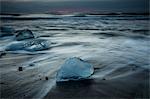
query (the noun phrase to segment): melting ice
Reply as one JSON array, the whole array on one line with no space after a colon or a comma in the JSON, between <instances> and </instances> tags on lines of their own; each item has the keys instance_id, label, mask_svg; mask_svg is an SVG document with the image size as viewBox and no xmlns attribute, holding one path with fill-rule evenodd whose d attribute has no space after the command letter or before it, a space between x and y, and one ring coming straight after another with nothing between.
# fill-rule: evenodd
<instances>
[{"instance_id":1,"label":"melting ice","mask_svg":"<svg viewBox=\"0 0 150 99\"><path fill-rule=\"evenodd\" d=\"M72 80L76 80L87 79L92 73L93 75L94 70L92 65L89 63L79 58L74 57L72 58L67 59L63 65L62 65L60 69L57 73L57 77L55 78L57 78L57 82L66 81Z\"/></svg>"},{"instance_id":2,"label":"melting ice","mask_svg":"<svg viewBox=\"0 0 150 99\"><path fill-rule=\"evenodd\" d=\"M16 41L11 43L7 46L5 50L10 51L20 50L33 51L38 51L48 49L50 48L50 42L48 40L35 38L35 37L31 31L32 30L25 29L24 30L20 30L16 32L17 34L15 36L15 40L18 40Z\"/></svg>"}]
</instances>

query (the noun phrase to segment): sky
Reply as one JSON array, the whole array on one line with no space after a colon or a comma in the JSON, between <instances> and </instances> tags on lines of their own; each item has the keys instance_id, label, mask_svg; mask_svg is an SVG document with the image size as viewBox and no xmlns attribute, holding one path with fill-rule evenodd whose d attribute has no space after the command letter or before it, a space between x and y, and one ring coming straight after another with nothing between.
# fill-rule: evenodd
<instances>
[{"instance_id":1,"label":"sky","mask_svg":"<svg viewBox=\"0 0 150 99\"><path fill-rule=\"evenodd\" d=\"M149 0L0 0L1 8L0 7L1 13L43 13L59 11L66 12L95 12L93 11L100 12L133 12L135 13L148 12L149 8Z\"/></svg>"}]
</instances>

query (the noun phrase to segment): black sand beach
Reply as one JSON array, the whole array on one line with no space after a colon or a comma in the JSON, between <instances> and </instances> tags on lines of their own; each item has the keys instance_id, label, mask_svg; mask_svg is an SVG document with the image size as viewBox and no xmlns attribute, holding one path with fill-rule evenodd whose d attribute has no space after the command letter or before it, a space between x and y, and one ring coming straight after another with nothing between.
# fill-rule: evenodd
<instances>
[{"instance_id":1,"label":"black sand beach","mask_svg":"<svg viewBox=\"0 0 150 99\"><path fill-rule=\"evenodd\" d=\"M42 14L35 18L35 15L31 15L15 16L15 20L7 19L0 21L3 23L1 27L3 26L12 28L16 31L18 30L27 29L31 30L38 39L43 39L51 42L50 48L42 50L35 51L17 50L13 50L5 51L5 49L9 44L17 42L14 38L15 32L10 35L0 37L0 79L0 90L2 99L16 99L20 98L27 99L149 99L149 92L150 94L149 85L149 56L150 52L149 41L149 16L145 15L138 15L126 16L115 15L111 16L107 15L87 15L83 17L78 16L72 17L73 15L49 15ZM79 57L84 60L90 63L94 66L94 72L88 80L74 81L64 82L60 83L56 83L56 74L62 64L70 57ZM30 20L34 18L37 20ZM21 70L17 68L22 67ZM51 18L50 21L47 17Z\"/></svg>"}]
</instances>

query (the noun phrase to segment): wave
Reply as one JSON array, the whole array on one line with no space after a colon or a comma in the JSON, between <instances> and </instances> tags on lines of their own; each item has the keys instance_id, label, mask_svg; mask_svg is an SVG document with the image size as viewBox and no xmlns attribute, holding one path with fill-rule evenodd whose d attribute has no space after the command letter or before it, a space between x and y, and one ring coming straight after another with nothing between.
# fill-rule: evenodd
<instances>
[{"instance_id":1,"label":"wave","mask_svg":"<svg viewBox=\"0 0 150 99\"><path fill-rule=\"evenodd\" d=\"M52 19L52 20L56 19L60 19L61 18L51 17L0 17L1 20L48 20Z\"/></svg>"},{"instance_id":2,"label":"wave","mask_svg":"<svg viewBox=\"0 0 150 99\"><path fill-rule=\"evenodd\" d=\"M36 20L43 19L41 20L48 19L60 19L60 17L54 16L56 15L42 14L29 14L17 15L13 15L7 14L9 15L6 14L4 15L0 15L0 19L3 20Z\"/></svg>"},{"instance_id":3,"label":"wave","mask_svg":"<svg viewBox=\"0 0 150 99\"><path fill-rule=\"evenodd\" d=\"M19 13L0 13L0 15L4 15L9 16L7 15L12 16L22 16L26 15L24 16L33 15L54 15L52 16L57 15L59 16L64 15L70 15L74 16L85 17L87 15L98 15L96 16L100 15L104 15L117 16L142 16L140 15L149 16L150 14L150 13L146 12L148 13L130 13L116 12L111 13L113 12L79 12L65 13L53 12L49 12L51 13L46 13L32 14L27 14L23 13L25 14L21 13L23 14Z\"/></svg>"},{"instance_id":4,"label":"wave","mask_svg":"<svg viewBox=\"0 0 150 99\"><path fill-rule=\"evenodd\" d=\"M99 17L103 19L104 20L149 20L150 18L146 16L148 15L144 14L116 14L110 13L106 14L108 13L104 14L99 14L83 13L76 13L74 14L61 15L47 14L22 14L24 15L16 14L12 14L14 15L8 14L0 15L0 19L3 20L48 20L53 19L51 20L60 19L66 17L74 17L79 18L84 17L82 18L87 17Z\"/></svg>"},{"instance_id":5,"label":"wave","mask_svg":"<svg viewBox=\"0 0 150 99\"><path fill-rule=\"evenodd\" d=\"M106 37L112 37L121 36L121 35L116 33L110 32L104 32L100 33L93 33L93 35L100 35Z\"/></svg>"},{"instance_id":6,"label":"wave","mask_svg":"<svg viewBox=\"0 0 150 99\"><path fill-rule=\"evenodd\" d=\"M149 30L144 29L141 29L137 30L132 30L133 33L140 33L138 34L148 35L146 36L150 35Z\"/></svg>"},{"instance_id":7,"label":"wave","mask_svg":"<svg viewBox=\"0 0 150 99\"><path fill-rule=\"evenodd\" d=\"M73 14L72 17L87 17L87 14L79 13L77 14Z\"/></svg>"}]
</instances>

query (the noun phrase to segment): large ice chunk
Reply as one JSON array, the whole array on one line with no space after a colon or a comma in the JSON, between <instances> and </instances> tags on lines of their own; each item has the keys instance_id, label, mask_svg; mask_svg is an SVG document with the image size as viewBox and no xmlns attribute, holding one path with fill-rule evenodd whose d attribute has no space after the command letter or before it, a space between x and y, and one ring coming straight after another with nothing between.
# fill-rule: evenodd
<instances>
[{"instance_id":1,"label":"large ice chunk","mask_svg":"<svg viewBox=\"0 0 150 99\"><path fill-rule=\"evenodd\" d=\"M67 59L63 65L61 66L60 70L58 70L56 78L56 81L59 82L73 80L77 80L86 79L93 74L94 70L92 65L89 63L79 58L75 57Z\"/></svg>"},{"instance_id":2,"label":"large ice chunk","mask_svg":"<svg viewBox=\"0 0 150 99\"><path fill-rule=\"evenodd\" d=\"M9 51L23 50L30 51L37 51L44 50L50 48L50 42L48 40L40 39L30 39L32 40L21 41L17 41L12 43L6 47L6 50Z\"/></svg>"},{"instance_id":3,"label":"large ice chunk","mask_svg":"<svg viewBox=\"0 0 150 99\"><path fill-rule=\"evenodd\" d=\"M16 37L15 37L17 41L28 39L35 38L31 30L27 29L23 29L25 30L20 30L16 31Z\"/></svg>"}]
</instances>

